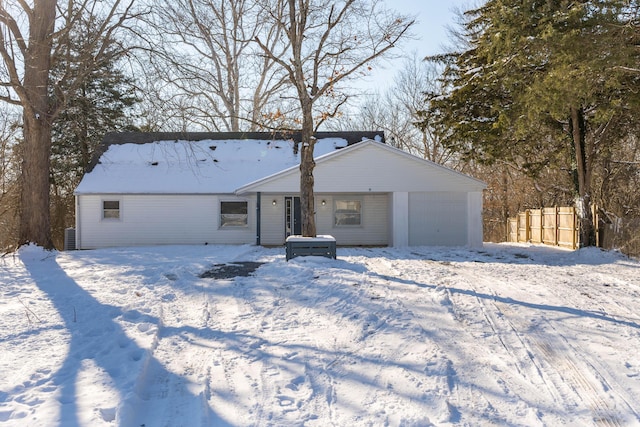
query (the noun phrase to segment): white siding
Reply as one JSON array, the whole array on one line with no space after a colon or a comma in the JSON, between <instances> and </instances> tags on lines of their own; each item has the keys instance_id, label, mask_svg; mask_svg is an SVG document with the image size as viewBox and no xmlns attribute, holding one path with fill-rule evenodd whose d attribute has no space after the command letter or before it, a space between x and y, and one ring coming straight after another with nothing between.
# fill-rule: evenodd
<instances>
[{"instance_id":1,"label":"white siding","mask_svg":"<svg viewBox=\"0 0 640 427\"><path fill-rule=\"evenodd\" d=\"M76 221L79 232L77 245L79 249L86 249L119 246L136 246L170 244L240 244L255 243L255 198L239 198L235 196L195 195L79 195ZM219 229L219 204L222 201L248 200L248 226L240 228ZM102 200L120 200L120 220L102 220Z\"/></svg>"},{"instance_id":2,"label":"white siding","mask_svg":"<svg viewBox=\"0 0 640 427\"><path fill-rule=\"evenodd\" d=\"M409 246L463 246L468 245L468 197L466 192L432 192L428 193L409 193Z\"/></svg>"},{"instance_id":3,"label":"white siding","mask_svg":"<svg viewBox=\"0 0 640 427\"><path fill-rule=\"evenodd\" d=\"M368 143L363 142L339 151L317 161L317 165L314 171L314 192L319 193L332 193L337 189L357 193L451 191L458 192L481 191L486 187L484 183L447 168L384 145L372 142ZM295 168L286 172L245 187L240 191L285 192L299 192L299 169Z\"/></svg>"},{"instance_id":4,"label":"white siding","mask_svg":"<svg viewBox=\"0 0 640 427\"><path fill-rule=\"evenodd\" d=\"M389 196L385 194L316 194L315 202L316 212L316 227L318 235L331 235L335 237L338 245L387 245L389 241L389 208L388 204ZM261 221L261 244L269 246L284 245L285 240L284 195L266 195L262 194ZM333 225L334 199L356 199L362 201L362 225L353 227L337 227ZM276 206L273 205L272 201L276 199ZM326 205L321 205L324 199Z\"/></svg>"},{"instance_id":5,"label":"white siding","mask_svg":"<svg viewBox=\"0 0 640 427\"><path fill-rule=\"evenodd\" d=\"M468 194L468 245L471 247L482 247L483 243L483 224L482 220L483 196L481 192L472 192Z\"/></svg>"},{"instance_id":6,"label":"white siding","mask_svg":"<svg viewBox=\"0 0 640 427\"><path fill-rule=\"evenodd\" d=\"M391 216L392 220L392 245L395 247L405 247L409 245L409 192L394 192L392 195L392 201L393 199Z\"/></svg>"},{"instance_id":7,"label":"white siding","mask_svg":"<svg viewBox=\"0 0 640 427\"><path fill-rule=\"evenodd\" d=\"M268 195L262 194L261 199L261 245L272 246L283 245L285 240L284 219L284 195ZM277 205L272 205L275 199Z\"/></svg>"},{"instance_id":8,"label":"white siding","mask_svg":"<svg viewBox=\"0 0 640 427\"><path fill-rule=\"evenodd\" d=\"M333 195L317 195L316 200L316 218L317 234L322 235L327 234L335 237L337 245L387 245L389 241L389 196L385 194L335 194ZM334 226L334 203L336 199L348 200L355 199L362 201L362 217L360 226L346 227ZM326 205L322 206L321 200L326 200Z\"/></svg>"}]
</instances>

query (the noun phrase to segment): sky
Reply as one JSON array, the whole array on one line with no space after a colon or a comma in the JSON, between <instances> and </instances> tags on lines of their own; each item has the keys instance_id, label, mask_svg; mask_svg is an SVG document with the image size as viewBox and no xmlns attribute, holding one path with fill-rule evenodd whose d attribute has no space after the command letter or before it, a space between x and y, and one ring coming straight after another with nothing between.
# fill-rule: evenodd
<instances>
[{"instance_id":1,"label":"sky","mask_svg":"<svg viewBox=\"0 0 640 427\"><path fill-rule=\"evenodd\" d=\"M417 22L414 28L414 32L419 40L411 41L407 47L411 50L416 49L419 54L424 56L439 53L444 51L443 47L448 44L450 38L446 27L455 27L457 9L467 10L470 0L424 0L420 1L412 0L388 0L389 7L392 7L403 14L416 15Z\"/></svg>"},{"instance_id":2,"label":"sky","mask_svg":"<svg viewBox=\"0 0 640 427\"><path fill-rule=\"evenodd\" d=\"M447 28L455 27L456 19L456 10L467 10L475 2L471 0L387 0L387 7L392 8L403 14L414 15L417 21L413 28L415 39L408 41L400 47L400 50L395 52L405 55L411 55L413 51L420 57L432 55L446 51L446 47L450 44L450 36ZM395 73L393 64L381 64L381 68L373 73L368 84L377 89L387 86L392 82Z\"/></svg>"}]
</instances>

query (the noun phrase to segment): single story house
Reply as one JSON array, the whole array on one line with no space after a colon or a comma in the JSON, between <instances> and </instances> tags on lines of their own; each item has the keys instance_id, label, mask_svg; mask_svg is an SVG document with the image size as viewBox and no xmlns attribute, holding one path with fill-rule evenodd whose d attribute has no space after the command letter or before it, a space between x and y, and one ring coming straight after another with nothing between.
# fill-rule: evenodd
<instances>
[{"instance_id":1,"label":"single story house","mask_svg":"<svg viewBox=\"0 0 640 427\"><path fill-rule=\"evenodd\" d=\"M232 244L283 245L287 236L300 234L299 161L299 134L249 133L131 133L107 134L75 192L76 200L75 245L77 249L168 244ZM478 247L482 245L482 193L486 183L389 146L380 132L319 132L315 149L315 200L317 233L335 236L338 245L362 245L403 246L438 245Z\"/></svg>"}]
</instances>

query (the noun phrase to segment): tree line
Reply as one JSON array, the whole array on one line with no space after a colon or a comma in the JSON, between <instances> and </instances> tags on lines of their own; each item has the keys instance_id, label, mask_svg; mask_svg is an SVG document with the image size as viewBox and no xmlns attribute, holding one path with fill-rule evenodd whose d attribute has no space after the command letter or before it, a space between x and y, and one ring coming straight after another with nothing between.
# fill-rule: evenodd
<instances>
[{"instance_id":1,"label":"tree line","mask_svg":"<svg viewBox=\"0 0 640 427\"><path fill-rule=\"evenodd\" d=\"M104 132L125 129L148 131L243 130L301 130L303 142L299 145L301 162L301 193L304 235L315 235L313 196L313 133L340 110L352 95L341 84L362 76L406 36L415 20L387 8L382 1L374 0L221 0L67 0L19 0L15 2L0 2L0 100L11 118L14 143L3 146L3 182L8 182L0 198L4 245L38 244L46 248L60 247L64 227L72 224L73 190Z\"/></svg>"},{"instance_id":2,"label":"tree line","mask_svg":"<svg viewBox=\"0 0 640 427\"><path fill-rule=\"evenodd\" d=\"M69 0L0 1L0 211L1 247L13 247L30 242L49 248L62 246L64 229L73 225L73 191L103 134L110 131L216 131L303 130L301 187L307 236L313 234L313 132L319 130L384 130L389 144L480 178L490 184L485 196L485 240L503 241L507 217L524 208L553 204L575 204L585 213L596 203L609 224L631 224L640 217L637 191L639 155L636 135L638 104L638 7L635 1L490 0L459 15L459 25L451 35L451 52L424 59L415 53L406 56L389 90L365 93L351 86L388 60L401 57L403 41L411 38L416 19L396 12L380 0ZM593 244L595 228L586 214L581 217L582 244Z\"/></svg>"},{"instance_id":3,"label":"tree line","mask_svg":"<svg viewBox=\"0 0 640 427\"><path fill-rule=\"evenodd\" d=\"M495 177L487 179L493 184L487 197L489 208L497 201L503 203L503 213L515 213L507 198L514 197L520 201L520 208L560 205L576 205L579 218L581 246L595 245L595 231L591 211L596 207L611 230L622 224L630 225L628 241L615 244L640 252L640 229L637 222L640 212L640 199L636 190L639 178L638 134L640 66L638 2L627 0L578 1L574 0L488 0L479 7L465 12L458 35L462 43L457 51L429 58L443 67L440 90L431 93L422 125L435 128L445 146L459 154L464 162L491 169ZM522 190L523 182L531 188Z\"/></svg>"}]
</instances>

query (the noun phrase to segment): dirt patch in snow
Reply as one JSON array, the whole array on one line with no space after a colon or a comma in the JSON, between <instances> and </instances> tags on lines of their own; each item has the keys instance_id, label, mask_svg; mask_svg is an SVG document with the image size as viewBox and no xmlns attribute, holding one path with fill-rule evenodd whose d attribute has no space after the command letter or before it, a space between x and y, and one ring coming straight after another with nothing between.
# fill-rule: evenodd
<instances>
[{"instance_id":1,"label":"dirt patch in snow","mask_svg":"<svg viewBox=\"0 0 640 427\"><path fill-rule=\"evenodd\" d=\"M237 277L245 277L249 276L257 270L264 263L248 261L243 261L226 264L216 264L210 269L199 275L200 278L229 279Z\"/></svg>"}]
</instances>

